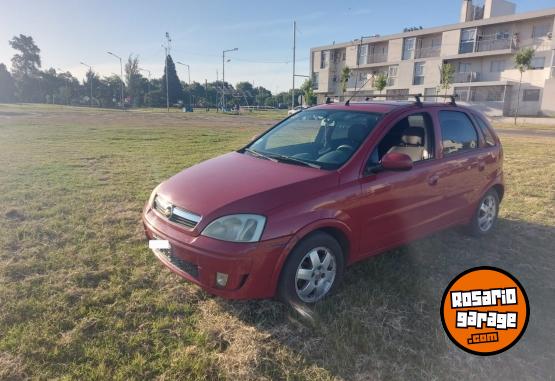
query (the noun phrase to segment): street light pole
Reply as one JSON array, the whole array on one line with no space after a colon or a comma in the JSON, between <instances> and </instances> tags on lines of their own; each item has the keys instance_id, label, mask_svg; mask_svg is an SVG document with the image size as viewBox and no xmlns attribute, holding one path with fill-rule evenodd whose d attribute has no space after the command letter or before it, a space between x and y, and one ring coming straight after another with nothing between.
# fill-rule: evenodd
<instances>
[{"instance_id":1,"label":"street light pole","mask_svg":"<svg viewBox=\"0 0 555 381\"><path fill-rule=\"evenodd\" d=\"M176 63L180 65L185 66L187 67L188 75L189 94L190 95L189 100L189 106L192 107L192 101L191 86L190 67L190 65L177 61Z\"/></svg>"},{"instance_id":2,"label":"street light pole","mask_svg":"<svg viewBox=\"0 0 555 381\"><path fill-rule=\"evenodd\" d=\"M94 75L92 66L89 65L83 62L79 62L81 63L81 65L88 67L91 73L91 75L89 79L90 83L90 107L92 107L93 91L93 81Z\"/></svg>"},{"instance_id":3,"label":"street light pole","mask_svg":"<svg viewBox=\"0 0 555 381\"><path fill-rule=\"evenodd\" d=\"M165 66L166 88L166 94L167 112L169 112L170 101L169 100L169 89L168 68L168 60L169 54L171 47L171 41L172 41L168 32L166 32L165 35L166 41L166 45L162 45L162 46L165 50Z\"/></svg>"},{"instance_id":4,"label":"street light pole","mask_svg":"<svg viewBox=\"0 0 555 381\"><path fill-rule=\"evenodd\" d=\"M238 51L238 48L233 48L235 49L224 50L222 53L222 102L222 111L225 111L226 107L225 100L226 102L225 95L225 54L228 52Z\"/></svg>"},{"instance_id":5,"label":"street light pole","mask_svg":"<svg viewBox=\"0 0 555 381\"><path fill-rule=\"evenodd\" d=\"M121 90L121 103L122 111L125 111L124 98L124 86L123 71L122 58L119 56L111 52L106 52L110 55L111 55L116 58L119 59L120 63L120 70Z\"/></svg>"}]
</instances>

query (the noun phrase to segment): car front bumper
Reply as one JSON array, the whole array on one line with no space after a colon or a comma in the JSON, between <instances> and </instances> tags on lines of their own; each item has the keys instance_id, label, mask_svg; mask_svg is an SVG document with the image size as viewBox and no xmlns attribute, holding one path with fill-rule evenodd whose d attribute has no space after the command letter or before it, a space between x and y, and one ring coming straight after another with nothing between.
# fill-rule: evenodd
<instances>
[{"instance_id":1,"label":"car front bumper","mask_svg":"<svg viewBox=\"0 0 555 381\"><path fill-rule=\"evenodd\" d=\"M169 269L187 280L198 285L210 293L230 299L256 299L273 297L276 290L279 268L277 268L290 237L282 237L277 239L255 243L235 243L221 241L200 235L194 236L186 233L170 222L162 218L151 209L146 209L143 215L143 224L146 236L149 240L153 239L168 240L171 246L171 250L152 250L156 257ZM225 286L221 287L216 284L216 273L226 274L228 278Z\"/></svg>"}]
</instances>

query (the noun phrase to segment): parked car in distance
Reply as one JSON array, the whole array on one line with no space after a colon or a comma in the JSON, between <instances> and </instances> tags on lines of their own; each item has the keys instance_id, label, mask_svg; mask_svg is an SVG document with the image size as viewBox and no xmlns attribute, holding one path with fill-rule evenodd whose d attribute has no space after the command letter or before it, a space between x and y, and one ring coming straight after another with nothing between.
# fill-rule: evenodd
<instances>
[{"instance_id":1,"label":"parked car in distance","mask_svg":"<svg viewBox=\"0 0 555 381\"><path fill-rule=\"evenodd\" d=\"M292 109L288 111L288 115L293 115L303 110L305 110L309 108L306 106L297 106Z\"/></svg>"},{"instance_id":2,"label":"parked car in distance","mask_svg":"<svg viewBox=\"0 0 555 381\"><path fill-rule=\"evenodd\" d=\"M223 297L241 299L278 297L292 303L315 303L337 288L348 265L446 228L465 224L474 236L485 236L494 228L504 191L503 172L503 151L500 141L484 116L472 109L444 103L370 102L362 103L320 105L298 113L277 124L243 148L188 168L162 183L154 190L143 211L144 228L148 239L167 244L153 250L158 259L172 271L212 293Z\"/></svg>"}]
</instances>

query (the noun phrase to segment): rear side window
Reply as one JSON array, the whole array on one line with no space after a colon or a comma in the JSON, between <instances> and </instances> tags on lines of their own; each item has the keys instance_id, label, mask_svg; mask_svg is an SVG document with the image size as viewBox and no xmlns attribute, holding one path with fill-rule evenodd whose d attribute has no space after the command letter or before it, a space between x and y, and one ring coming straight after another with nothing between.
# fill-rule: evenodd
<instances>
[{"instance_id":1,"label":"rear side window","mask_svg":"<svg viewBox=\"0 0 555 381\"><path fill-rule=\"evenodd\" d=\"M496 142L494 137L489 126L486 123L480 116L476 116L475 118L479 127L483 134L485 139L486 146L488 147L492 147L496 145Z\"/></svg>"},{"instance_id":2,"label":"rear side window","mask_svg":"<svg viewBox=\"0 0 555 381\"><path fill-rule=\"evenodd\" d=\"M450 111L440 111L439 115L442 137L443 155L449 155L460 152L476 149L478 146L478 135L469 117L464 112Z\"/></svg>"}]
</instances>

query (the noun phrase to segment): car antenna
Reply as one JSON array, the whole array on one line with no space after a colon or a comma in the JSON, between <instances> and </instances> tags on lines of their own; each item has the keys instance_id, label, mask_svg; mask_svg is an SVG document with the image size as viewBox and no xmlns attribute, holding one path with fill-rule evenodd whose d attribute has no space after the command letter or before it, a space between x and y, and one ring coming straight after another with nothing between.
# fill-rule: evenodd
<instances>
[{"instance_id":1,"label":"car antenna","mask_svg":"<svg viewBox=\"0 0 555 381\"><path fill-rule=\"evenodd\" d=\"M369 78L368 78L364 84L358 89L354 91L350 98L346 101L345 106L349 106L350 105L350 101L360 92L373 77L373 76Z\"/></svg>"}]
</instances>

